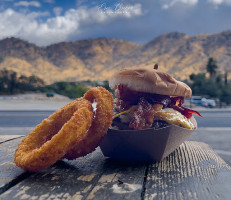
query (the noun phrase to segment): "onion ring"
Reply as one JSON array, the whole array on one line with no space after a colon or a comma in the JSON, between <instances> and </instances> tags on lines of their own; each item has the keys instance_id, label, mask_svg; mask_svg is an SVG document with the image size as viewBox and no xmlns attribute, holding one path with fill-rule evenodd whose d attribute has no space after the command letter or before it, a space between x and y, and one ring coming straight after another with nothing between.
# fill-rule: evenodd
<instances>
[{"instance_id":1,"label":"onion ring","mask_svg":"<svg viewBox=\"0 0 231 200\"><path fill-rule=\"evenodd\" d=\"M44 169L50 166L63 157L73 144L84 139L87 131L91 126L93 114L92 107L91 103L87 99L81 98L70 103L57 111L49 117L45 119L38 125L35 128L28 136L24 138L15 153L14 161L16 165L27 171L31 171L36 172Z\"/></svg>"},{"instance_id":2,"label":"onion ring","mask_svg":"<svg viewBox=\"0 0 231 200\"><path fill-rule=\"evenodd\" d=\"M103 137L106 133L112 122L113 114L113 98L111 93L105 89L101 87L96 87L87 91L83 97L92 103L93 103L95 99L97 101L96 112L92 122L92 124L87 133L85 138L81 143L77 142L73 145L73 146L67 153L64 157L65 158L70 159L74 159L88 154L95 150L96 147L98 147Z\"/></svg>"}]
</instances>

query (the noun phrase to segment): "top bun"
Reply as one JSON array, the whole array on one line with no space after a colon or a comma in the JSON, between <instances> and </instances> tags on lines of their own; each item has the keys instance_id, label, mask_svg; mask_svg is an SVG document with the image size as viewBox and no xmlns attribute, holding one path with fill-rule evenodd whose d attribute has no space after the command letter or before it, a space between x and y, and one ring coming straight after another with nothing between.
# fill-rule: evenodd
<instances>
[{"instance_id":1,"label":"top bun","mask_svg":"<svg viewBox=\"0 0 231 200\"><path fill-rule=\"evenodd\" d=\"M182 82L175 79L170 75L166 73L158 71L157 69L143 69L139 68L137 69L125 69L121 70L113 75L110 79L109 82L109 86L113 89L115 89L117 85L122 84L122 85L126 85L130 90L141 92L151 93L164 95L175 96L181 96L186 98L190 98L192 94L191 88L189 86Z\"/></svg>"}]
</instances>

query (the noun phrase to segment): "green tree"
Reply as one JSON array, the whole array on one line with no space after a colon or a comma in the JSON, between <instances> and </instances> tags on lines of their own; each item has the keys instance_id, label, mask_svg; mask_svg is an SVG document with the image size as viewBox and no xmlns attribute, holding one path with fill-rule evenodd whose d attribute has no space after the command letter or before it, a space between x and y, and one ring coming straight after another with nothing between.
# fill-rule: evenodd
<instances>
[{"instance_id":1,"label":"green tree","mask_svg":"<svg viewBox=\"0 0 231 200\"><path fill-rule=\"evenodd\" d=\"M231 83L227 83L227 85L225 85L222 89L221 95L220 98L221 102L224 102L228 104L228 105L231 104Z\"/></svg>"},{"instance_id":2,"label":"green tree","mask_svg":"<svg viewBox=\"0 0 231 200\"><path fill-rule=\"evenodd\" d=\"M210 73L210 77L208 78L207 78L205 73L193 74L190 75L190 77L191 83L189 84L192 90L193 94L194 95L198 95L205 96L211 98L216 98L220 99L221 102L225 102L226 104L230 104L231 102L231 82L228 80L227 71L224 76L220 74L216 71L218 67L215 60L213 58L209 58L208 61L206 70Z\"/></svg>"},{"instance_id":3,"label":"green tree","mask_svg":"<svg viewBox=\"0 0 231 200\"><path fill-rule=\"evenodd\" d=\"M10 94L13 94L14 92L17 88L17 73L12 71L9 75L9 86L8 86Z\"/></svg>"},{"instance_id":4,"label":"green tree","mask_svg":"<svg viewBox=\"0 0 231 200\"><path fill-rule=\"evenodd\" d=\"M70 98L78 98L83 96L84 94L88 89L88 88L84 86L74 82L68 82L62 81L44 87L41 91L46 92L54 92L58 94L65 95L63 96L68 96Z\"/></svg>"},{"instance_id":5,"label":"green tree","mask_svg":"<svg viewBox=\"0 0 231 200\"><path fill-rule=\"evenodd\" d=\"M3 93L9 94L7 93L13 94L14 91L16 86L17 78L17 73L6 69L4 69L0 71L0 91Z\"/></svg>"},{"instance_id":6,"label":"green tree","mask_svg":"<svg viewBox=\"0 0 231 200\"><path fill-rule=\"evenodd\" d=\"M36 90L41 87L44 86L44 81L38 77L33 75L29 77L22 75L19 78L16 72L10 70L4 69L0 71L0 93L3 94L8 94L21 93L27 91L32 91Z\"/></svg>"},{"instance_id":7,"label":"green tree","mask_svg":"<svg viewBox=\"0 0 231 200\"><path fill-rule=\"evenodd\" d=\"M208 61L206 67L206 69L210 76L210 79L213 79L216 75L217 70L218 66L217 65L216 60L211 57L208 59Z\"/></svg>"},{"instance_id":8,"label":"green tree","mask_svg":"<svg viewBox=\"0 0 231 200\"><path fill-rule=\"evenodd\" d=\"M86 87L78 85L73 86L72 84L72 86L70 85L71 86L67 87L65 92L64 95L69 97L70 98L77 98L81 97L85 94L88 89Z\"/></svg>"},{"instance_id":9,"label":"green tree","mask_svg":"<svg viewBox=\"0 0 231 200\"><path fill-rule=\"evenodd\" d=\"M219 96L220 95L219 84L218 85L219 80L218 78L218 82L210 79L207 79L205 73L200 73L198 74L192 74L190 75L190 79L192 82L192 84L190 85L194 95L206 95L206 96L215 98Z\"/></svg>"},{"instance_id":10,"label":"green tree","mask_svg":"<svg viewBox=\"0 0 231 200\"><path fill-rule=\"evenodd\" d=\"M28 78L28 82L31 86L33 90L34 89L44 86L44 81L40 78L34 75L30 76Z\"/></svg>"}]
</instances>

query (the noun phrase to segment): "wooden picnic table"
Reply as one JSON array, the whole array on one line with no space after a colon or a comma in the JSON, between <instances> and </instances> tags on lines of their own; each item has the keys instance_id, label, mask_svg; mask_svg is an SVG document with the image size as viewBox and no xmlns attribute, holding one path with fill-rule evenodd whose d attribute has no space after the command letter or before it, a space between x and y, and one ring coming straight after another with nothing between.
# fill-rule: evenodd
<instances>
[{"instance_id":1,"label":"wooden picnic table","mask_svg":"<svg viewBox=\"0 0 231 200\"><path fill-rule=\"evenodd\" d=\"M49 168L40 172L36 173L25 172L14 164L13 159L15 150L23 137L17 136L0 136L0 200L8 199L78 199L108 199L127 199L131 200L144 199L156 199L183 200L187 199L210 200L216 199L227 200L231 199L230 191L231 187L231 167L222 159L206 144L201 142L187 141L167 157L160 162L150 164L146 163L127 163L114 160L104 157L99 149L90 154L85 157L71 161L65 160L61 160Z\"/></svg>"}]
</instances>

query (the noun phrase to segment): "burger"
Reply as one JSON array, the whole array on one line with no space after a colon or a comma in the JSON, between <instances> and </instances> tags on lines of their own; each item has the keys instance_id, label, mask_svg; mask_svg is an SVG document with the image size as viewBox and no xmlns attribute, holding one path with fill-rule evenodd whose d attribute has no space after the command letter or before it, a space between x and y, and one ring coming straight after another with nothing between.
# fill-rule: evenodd
<instances>
[{"instance_id":1,"label":"burger","mask_svg":"<svg viewBox=\"0 0 231 200\"><path fill-rule=\"evenodd\" d=\"M160 161L167 156L182 144L197 128L197 124L192 114L196 114L200 116L198 112L184 107L183 103L185 98L190 98L192 92L189 86L182 82L175 79L170 75L158 70L158 65L154 65L154 69L124 69L115 73L109 80L109 86L115 90L114 109L114 116L112 124L108 130L100 145L100 148L105 156L115 159L127 161L145 161L151 162L156 161Z\"/></svg>"},{"instance_id":2,"label":"burger","mask_svg":"<svg viewBox=\"0 0 231 200\"><path fill-rule=\"evenodd\" d=\"M188 129L194 129L196 128L192 122L191 119L193 113L199 116L201 116L197 111L186 108L183 105L185 98L190 98L192 94L190 87L186 84L173 78L171 75L158 70L158 65L155 65L153 69L124 69L114 74L109 81L109 86L115 90L114 110L115 114L111 128L119 130L140 130L152 128L156 129L163 128L173 124Z\"/></svg>"}]
</instances>

